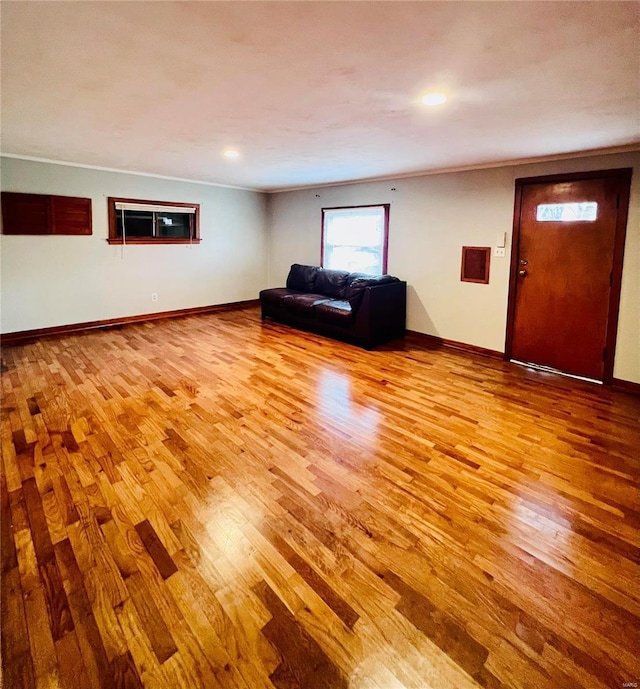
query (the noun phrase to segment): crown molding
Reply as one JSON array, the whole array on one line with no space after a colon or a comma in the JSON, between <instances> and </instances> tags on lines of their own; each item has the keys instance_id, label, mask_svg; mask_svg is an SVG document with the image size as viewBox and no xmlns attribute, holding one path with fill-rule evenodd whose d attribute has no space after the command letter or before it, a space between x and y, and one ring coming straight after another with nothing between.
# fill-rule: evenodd
<instances>
[{"instance_id":1,"label":"crown molding","mask_svg":"<svg viewBox=\"0 0 640 689\"><path fill-rule=\"evenodd\" d=\"M438 168L390 175L385 175L331 182L264 189L219 183L207 181L156 174L152 173L78 163L67 161L0 152L0 157L100 171L154 178L185 183L269 194L287 193L292 191L309 190L405 179L462 172L544 163L597 156L636 152L640 152L640 141L619 146L570 152L550 155L479 163L468 165Z\"/></svg>"},{"instance_id":2,"label":"crown molding","mask_svg":"<svg viewBox=\"0 0 640 689\"><path fill-rule=\"evenodd\" d=\"M267 193L260 189L220 183L177 177L163 175L139 171L128 170L87 164L83 164L60 160L0 152L0 157L57 165L107 172L132 175L193 184L261 193Z\"/></svg>"},{"instance_id":3,"label":"crown molding","mask_svg":"<svg viewBox=\"0 0 640 689\"><path fill-rule=\"evenodd\" d=\"M543 156L479 163L470 165L438 168L413 172L355 179L345 181L277 188L264 190L264 193L271 194L284 193L292 191L309 190L345 186L375 182L390 181L445 174L534 164L598 156L636 152L640 152L640 141L634 143L620 146L556 154Z\"/></svg>"}]
</instances>

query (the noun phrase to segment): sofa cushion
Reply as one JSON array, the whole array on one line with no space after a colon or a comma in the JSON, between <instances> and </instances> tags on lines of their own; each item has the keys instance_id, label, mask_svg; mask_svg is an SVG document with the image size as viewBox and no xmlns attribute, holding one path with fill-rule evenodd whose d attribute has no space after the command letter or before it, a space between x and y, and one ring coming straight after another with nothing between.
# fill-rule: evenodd
<instances>
[{"instance_id":1,"label":"sofa cushion","mask_svg":"<svg viewBox=\"0 0 640 689\"><path fill-rule=\"evenodd\" d=\"M350 273L346 271L331 270L320 268L317 273L315 287L315 292L331 297L336 298L343 299L345 295L345 289L346 289Z\"/></svg>"},{"instance_id":2,"label":"sofa cushion","mask_svg":"<svg viewBox=\"0 0 640 689\"><path fill-rule=\"evenodd\" d=\"M355 280L364 279L368 279L372 277L376 277L370 274L354 272L349 274L348 285L349 285Z\"/></svg>"},{"instance_id":3,"label":"sofa cushion","mask_svg":"<svg viewBox=\"0 0 640 689\"><path fill-rule=\"evenodd\" d=\"M260 290L259 297L261 302L271 305L282 306L282 303L285 296L291 294L291 290L284 288L271 288L271 289Z\"/></svg>"},{"instance_id":4,"label":"sofa cushion","mask_svg":"<svg viewBox=\"0 0 640 689\"><path fill-rule=\"evenodd\" d=\"M331 300L322 302L316 306L316 315L318 320L331 323L342 324L349 324L353 319L353 311L349 302L345 300Z\"/></svg>"},{"instance_id":5,"label":"sofa cushion","mask_svg":"<svg viewBox=\"0 0 640 689\"><path fill-rule=\"evenodd\" d=\"M311 266L299 264L292 264L286 283L286 287L293 290L310 293L315 291L315 286L316 278L319 268L315 266Z\"/></svg>"},{"instance_id":6,"label":"sofa cushion","mask_svg":"<svg viewBox=\"0 0 640 689\"><path fill-rule=\"evenodd\" d=\"M364 289L369 286L374 286L398 281L398 278L388 275L379 275L375 276L361 273L351 273L344 296L350 302L352 309L356 310L360 304L364 293Z\"/></svg>"},{"instance_id":7,"label":"sofa cushion","mask_svg":"<svg viewBox=\"0 0 640 689\"><path fill-rule=\"evenodd\" d=\"M319 294L307 294L300 293L296 294L289 294L284 297L283 301L283 305L285 309L304 315L313 316L314 312L315 306L327 300L326 296Z\"/></svg>"},{"instance_id":8,"label":"sofa cushion","mask_svg":"<svg viewBox=\"0 0 640 689\"><path fill-rule=\"evenodd\" d=\"M349 289L362 289L370 286L372 287L393 282L399 282L399 278L389 275L375 275L377 276L358 274L352 274L353 276L349 283Z\"/></svg>"}]
</instances>

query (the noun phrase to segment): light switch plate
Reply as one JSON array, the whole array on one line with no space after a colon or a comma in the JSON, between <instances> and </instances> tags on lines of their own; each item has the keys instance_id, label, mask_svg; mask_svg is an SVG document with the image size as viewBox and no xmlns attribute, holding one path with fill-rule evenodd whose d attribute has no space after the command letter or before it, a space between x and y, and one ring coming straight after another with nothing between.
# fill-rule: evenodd
<instances>
[{"instance_id":1,"label":"light switch plate","mask_svg":"<svg viewBox=\"0 0 640 689\"><path fill-rule=\"evenodd\" d=\"M494 250L494 257L505 257L506 255L506 249L503 247L495 247Z\"/></svg>"}]
</instances>

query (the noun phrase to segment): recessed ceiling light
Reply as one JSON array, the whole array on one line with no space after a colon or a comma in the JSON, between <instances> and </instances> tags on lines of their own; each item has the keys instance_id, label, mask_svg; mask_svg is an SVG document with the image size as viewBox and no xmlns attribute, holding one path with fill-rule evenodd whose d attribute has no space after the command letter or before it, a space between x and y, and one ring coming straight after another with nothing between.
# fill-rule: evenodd
<instances>
[{"instance_id":1,"label":"recessed ceiling light","mask_svg":"<svg viewBox=\"0 0 640 689\"><path fill-rule=\"evenodd\" d=\"M230 158L237 158L239 157L239 153L237 150L231 149L226 149L223 154L225 157Z\"/></svg>"},{"instance_id":2,"label":"recessed ceiling light","mask_svg":"<svg viewBox=\"0 0 640 689\"><path fill-rule=\"evenodd\" d=\"M445 94L436 92L432 92L434 93L429 93L423 96L421 100L422 104L430 106L435 106L443 104L448 100Z\"/></svg>"}]
</instances>

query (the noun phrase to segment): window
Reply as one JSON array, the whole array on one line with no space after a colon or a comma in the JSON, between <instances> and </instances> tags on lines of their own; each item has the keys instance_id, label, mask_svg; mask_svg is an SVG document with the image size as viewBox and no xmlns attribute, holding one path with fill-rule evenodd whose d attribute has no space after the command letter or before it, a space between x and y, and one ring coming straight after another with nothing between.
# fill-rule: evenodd
<instances>
[{"instance_id":1,"label":"window","mask_svg":"<svg viewBox=\"0 0 640 689\"><path fill-rule=\"evenodd\" d=\"M389 209L389 203L380 205L334 208L322 208L322 267L357 272L375 275L387 273L387 256Z\"/></svg>"},{"instance_id":2,"label":"window","mask_svg":"<svg viewBox=\"0 0 640 689\"><path fill-rule=\"evenodd\" d=\"M538 204L536 211L536 220L542 222L565 222L588 221L595 221L597 218L597 202L570 202L568 203L544 204Z\"/></svg>"},{"instance_id":3,"label":"window","mask_svg":"<svg viewBox=\"0 0 640 689\"><path fill-rule=\"evenodd\" d=\"M2 192L2 203L3 233L14 235L92 235L92 204L90 198L86 198L7 192Z\"/></svg>"},{"instance_id":4,"label":"window","mask_svg":"<svg viewBox=\"0 0 640 689\"><path fill-rule=\"evenodd\" d=\"M109 243L116 244L183 243L200 243L199 224L199 204L193 204L125 199L109 197L108 201L109 213Z\"/></svg>"}]
</instances>

